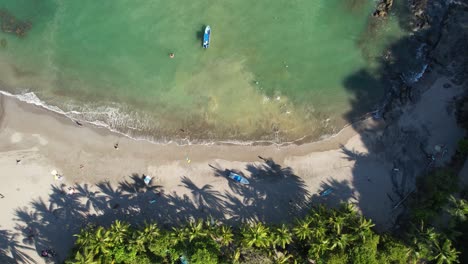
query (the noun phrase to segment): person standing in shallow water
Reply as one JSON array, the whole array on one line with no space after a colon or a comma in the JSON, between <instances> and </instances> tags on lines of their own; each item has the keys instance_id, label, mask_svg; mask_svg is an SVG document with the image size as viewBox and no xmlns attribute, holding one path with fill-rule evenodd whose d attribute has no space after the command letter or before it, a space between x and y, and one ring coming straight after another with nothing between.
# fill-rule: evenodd
<instances>
[{"instance_id":1,"label":"person standing in shallow water","mask_svg":"<svg viewBox=\"0 0 468 264\"><path fill-rule=\"evenodd\" d=\"M175 56L175 54L174 53L170 53L169 56L169 58L173 59Z\"/></svg>"}]
</instances>

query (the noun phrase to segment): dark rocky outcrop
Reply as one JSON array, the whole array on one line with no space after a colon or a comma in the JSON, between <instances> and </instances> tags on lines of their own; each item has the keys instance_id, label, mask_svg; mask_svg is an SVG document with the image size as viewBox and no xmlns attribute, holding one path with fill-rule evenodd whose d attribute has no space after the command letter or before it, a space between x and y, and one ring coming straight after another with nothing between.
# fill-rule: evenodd
<instances>
[{"instance_id":1,"label":"dark rocky outcrop","mask_svg":"<svg viewBox=\"0 0 468 264\"><path fill-rule=\"evenodd\" d=\"M24 37L28 31L32 28L32 23L28 21L23 21L18 19L7 10L5 9L0 9L0 27L2 31L6 33L10 33L14 34L19 37Z\"/></svg>"},{"instance_id":2,"label":"dark rocky outcrop","mask_svg":"<svg viewBox=\"0 0 468 264\"><path fill-rule=\"evenodd\" d=\"M383 0L377 5L376 9L373 14L374 17L386 17L389 12L393 4L393 0Z\"/></svg>"}]
</instances>

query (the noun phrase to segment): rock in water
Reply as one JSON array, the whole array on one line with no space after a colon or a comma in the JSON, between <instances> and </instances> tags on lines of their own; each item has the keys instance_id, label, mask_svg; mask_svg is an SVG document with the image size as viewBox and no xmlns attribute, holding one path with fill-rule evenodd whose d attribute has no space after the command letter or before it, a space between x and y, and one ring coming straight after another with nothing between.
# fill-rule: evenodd
<instances>
[{"instance_id":1,"label":"rock in water","mask_svg":"<svg viewBox=\"0 0 468 264\"><path fill-rule=\"evenodd\" d=\"M382 0L382 2L378 4L376 9L373 14L374 17L384 17L387 15L391 8L393 4L393 0Z\"/></svg>"}]
</instances>

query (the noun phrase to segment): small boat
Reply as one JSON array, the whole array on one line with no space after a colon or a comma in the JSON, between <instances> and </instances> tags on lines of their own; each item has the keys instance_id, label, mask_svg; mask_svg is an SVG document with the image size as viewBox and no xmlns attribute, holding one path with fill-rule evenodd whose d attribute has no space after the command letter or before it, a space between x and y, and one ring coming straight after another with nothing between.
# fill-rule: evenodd
<instances>
[{"instance_id":1,"label":"small boat","mask_svg":"<svg viewBox=\"0 0 468 264\"><path fill-rule=\"evenodd\" d=\"M333 191L333 189L331 188L327 188L327 189L319 193L319 195L323 197L324 196L326 196L332 193Z\"/></svg>"},{"instance_id":2,"label":"small boat","mask_svg":"<svg viewBox=\"0 0 468 264\"><path fill-rule=\"evenodd\" d=\"M210 40L211 30L210 26L206 26L204 33L203 40L203 48L208 48L210 44Z\"/></svg>"},{"instance_id":3,"label":"small boat","mask_svg":"<svg viewBox=\"0 0 468 264\"><path fill-rule=\"evenodd\" d=\"M229 178L230 178L237 182L241 183L242 184L249 184L249 181L243 177L235 173L231 172L230 171Z\"/></svg>"}]
</instances>

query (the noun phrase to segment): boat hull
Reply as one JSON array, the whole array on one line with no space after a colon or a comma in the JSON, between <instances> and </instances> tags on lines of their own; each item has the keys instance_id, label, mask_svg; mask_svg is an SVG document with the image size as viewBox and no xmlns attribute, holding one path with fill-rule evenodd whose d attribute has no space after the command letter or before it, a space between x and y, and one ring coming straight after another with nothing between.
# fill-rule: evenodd
<instances>
[{"instance_id":1,"label":"boat hull","mask_svg":"<svg viewBox=\"0 0 468 264\"><path fill-rule=\"evenodd\" d=\"M209 47L210 46L211 30L210 26L206 26L204 33L203 40L203 48L205 48L205 49Z\"/></svg>"},{"instance_id":2,"label":"boat hull","mask_svg":"<svg viewBox=\"0 0 468 264\"><path fill-rule=\"evenodd\" d=\"M249 184L249 181L243 177L237 174L231 172L229 175L229 178L233 179L233 180L242 184L247 184L245 185Z\"/></svg>"}]
</instances>

